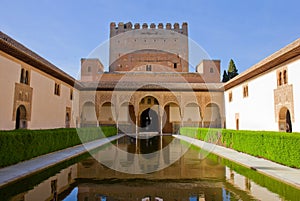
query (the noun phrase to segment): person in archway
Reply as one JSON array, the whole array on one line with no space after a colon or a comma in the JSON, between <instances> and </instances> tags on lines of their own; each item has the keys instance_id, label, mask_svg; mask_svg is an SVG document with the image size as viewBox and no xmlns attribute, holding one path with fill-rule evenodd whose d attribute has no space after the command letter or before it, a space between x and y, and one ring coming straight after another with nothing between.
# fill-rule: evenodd
<instances>
[{"instance_id":1,"label":"person in archway","mask_svg":"<svg viewBox=\"0 0 300 201\"><path fill-rule=\"evenodd\" d=\"M290 123L286 123L286 131L287 133L291 133L292 132L289 124Z\"/></svg>"}]
</instances>

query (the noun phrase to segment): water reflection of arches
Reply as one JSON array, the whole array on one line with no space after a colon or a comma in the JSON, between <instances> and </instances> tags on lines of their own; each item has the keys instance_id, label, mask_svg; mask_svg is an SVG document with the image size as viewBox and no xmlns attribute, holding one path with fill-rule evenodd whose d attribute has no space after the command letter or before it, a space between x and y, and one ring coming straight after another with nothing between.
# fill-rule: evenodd
<instances>
[{"instance_id":1,"label":"water reflection of arches","mask_svg":"<svg viewBox=\"0 0 300 201\"><path fill-rule=\"evenodd\" d=\"M279 130L282 131L288 132L292 132L292 128L291 115L289 109L285 107L282 107L279 112Z\"/></svg>"},{"instance_id":2,"label":"water reflection of arches","mask_svg":"<svg viewBox=\"0 0 300 201\"><path fill-rule=\"evenodd\" d=\"M97 118L96 114L95 105L94 103L89 101L90 102L85 102L83 105L81 115L81 127L92 126L96 126L97 124Z\"/></svg>"},{"instance_id":3,"label":"water reflection of arches","mask_svg":"<svg viewBox=\"0 0 300 201\"><path fill-rule=\"evenodd\" d=\"M220 110L219 106L215 103L210 103L206 105L204 115L204 127L206 127L221 128L222 126L221 119Z\"/></svg>"},{"instance_id":4,"label":"water reflection of arches","mask_svg":"<svg viewBox=\"0 0 300 201\"><path fill-rule=\"evenodd\" d=\"M17 129L21 129L19 128L23 129L27 128L27 122L26 115L27 117L26 110L26 109L24 105L20 105L17 109L16 114L16 123L15 128Z\"/></svg>"}]
</instances>

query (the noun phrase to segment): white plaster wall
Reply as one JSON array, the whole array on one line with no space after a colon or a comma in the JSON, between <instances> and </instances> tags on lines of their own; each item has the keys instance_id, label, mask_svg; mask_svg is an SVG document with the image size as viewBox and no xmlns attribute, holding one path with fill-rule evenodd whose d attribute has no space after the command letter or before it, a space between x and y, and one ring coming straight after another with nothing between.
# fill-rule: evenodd
<instances>
[{"instance_id":1,"label":"white plaster wall","mask_svg":"<svg viewBox=\"0 0 300 201\"><path fill-rule=\"evenodd\" d=\"M299 121L300 115L300 92L300 76L299 78L300 72L300 56L297 60L292 62L287 65L288 79L288 84L292 84L293 86L294 107L294 122L292 122L292 127L293 131L295 131L300 132L300 119Z\"/></svg>"},{"instance_id":2,"label":"white plaster wall","mask_svg":"<svg viewBox=\"0 0 300 201\"><path fill-rule=\"evenodd\" d=\"M13 108L14 96L15 82L19 83L20 79L21 69L21 65L3 56L1 50L0 52L0 91L1 95L0 102L0 130L11 130L15 128L15 121L13 121Z\"/></svg>"},{"instance_id":3,"label":"white plaster wall","mask_svg":"<svg viewBox=\"0 0 300 201\"><path fill-rule=\"evenodd\" d=\"M72 103L70 99L70 86L66 86L65 84L58 80L57 83L60 83L60 96L55 95L54 93L55 79L50 78L32 69L31 74L31 79L30 84L33 89L32 106L32 112L31 116L30 129L39 129L56 128L60 128L65 127L66 107L72 107Z\"/></svg>"},{"instance_id":4,"label":"white plaster wall","mask_svg":"<svg viewBox=\"0 0 300 201\"><path fill-rule=\"evenodd\" d=\"M275 121L274 100L274 90L277 86L276 70L273 70L253 79L246 81L246 82L225 91L225 98L226 120L226 127L229 129L236 129L236 113L240 114L239 115L239 130L271 130L278 131L278 125ZM243 86L248 83L248 97L243 98ZM229 92L232 92L232 102L229 102Z\"/></svg>"}]
</instances>

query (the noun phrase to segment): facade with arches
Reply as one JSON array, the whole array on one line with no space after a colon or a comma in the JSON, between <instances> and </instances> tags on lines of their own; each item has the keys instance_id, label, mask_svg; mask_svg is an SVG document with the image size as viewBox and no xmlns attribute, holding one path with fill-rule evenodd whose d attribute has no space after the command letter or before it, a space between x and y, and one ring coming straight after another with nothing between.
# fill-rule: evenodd
<instances>
[{"instance_id":1,"label":"facade with arches","mask_svg":"<svg viewBox=\"0 0 300 201\"><path fill-rule=\"evenodd\" d=\"M287 132L300 131L299 119L300 105L300 97L298 92L300 89L300 81L299 77L300 71L300 38L266 58L236 77L231 80L224 85L225 91L224 96L226 112L226 127L231 129L252 130L266 130Z\"/></svg>"},{"instance_id":2,"label":"facade with arches","mask_svg":"<svg viewBox=\"0 0 300 201\"><path fill-rule=\"evenodd\" d=\"M180 126L207 127L217 127L221 128L224 124L225 120L223 105L223 92L210 92L200 86L194 86L192 90L201 90L199 91L181 91L171 92L159 87L152 91L146 90L146 86L141 88L137 91L125 91L112 89L110 92L108 89L103 90L103 85L95 91L81 91L80 101L81 109L81 126L108 125L116 125L120 132L132 133L143 132L170 133L178 133ZM216 86L212 86L214 90L220 90Z\"/></svg>"},{"instance_id":3,"label":"facade with arches","mask_svg":"<svg viewBox=\"0 0 300 201\"><path fill-rule=\"evenodd\" d=\"M187 23L182 23L181 27L177 22L173 26L168 23L164 26L161 22L157 27L152 23L149 28L145 22L141 27L137 22L134 26L129 22L115 24L113 21L110 25L109 56L109 72L104 72L102 63L96 59L81 59L81 85L79 106L80 116L80 126L115 125L120 132L131 133L149 132L162 133L178 133L180 127L184 126L205 127L223 127L225 123L223 89L223 85L220 81L220 60L203 60L195 72L189 72L188 63L189 54L188 47L188 37Z\"/></svg>"}]
</instances>

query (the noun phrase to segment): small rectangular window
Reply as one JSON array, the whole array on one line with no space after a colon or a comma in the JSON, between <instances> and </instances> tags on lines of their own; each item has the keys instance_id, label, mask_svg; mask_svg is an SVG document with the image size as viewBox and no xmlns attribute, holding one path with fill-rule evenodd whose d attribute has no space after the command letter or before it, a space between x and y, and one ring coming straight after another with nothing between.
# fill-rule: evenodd
<instances>
[{"instance_id":1,"label":"small rectangular window","mask_svg":"<svg viewBox=\"0 0 300 201\"><path fill-rule=\"evenodd\" d=\"M152 69L151 70L151 65L146 65L146 71L151 71Z\"/></svg>"},{"instance_id":2,"label":"small rectangular window","mask_svg":"<svg viewBox=\"0 0 300 201\"><path fill-rule=\"evenodd\" d=\"M70 100L73 100L73 91L74 90L70 89Z\"/></svg>"},{"instance_id":3,"label":"small rectangular window","mask_svg":"<svg viewBox=\"0 0 300 201\"><path fill-rule=\"evenodd\" d=\"M147 100L147 104L151 104L151 98L148 98Z\"/></svg>"},{"instance_id":4,"label":"small rectangular window","mask_svg":"<svg viewBox=\"0 0 300 201\"><path fill-rule=\"evenodd\" d=\"M20 82L21 83L28 85L29 85L29 71L23 68L21 69Z\"/></svg>"},{"instance_id":5,"label":"small rectangular window","mask_svg":"<svg viewBox=\"0 0 300 201\"><path fill-rule=\"evenodd\" d=\"M178 68L177 67L177 63L174 63L174 69Z\"/></svg>"},{"instance_id":6,"label":"small rectangular window","mask_svg":"<svg viewBox=\"0 0 300 201\"><path fill-rule=\"evenodd\" d=\"M210 68L210 73L214 73L214 69L212 68Z\"/></svg>"},{"instance_id":7,"label":"small rectangular window","mask_svg":"<svg viewBox=\"0 0 300 201\"><path fill-rule=\"evenodd\" d=\"M60 96L60 84L56 83L55 82L54 93L54 94Z\"/></svg>"},{"instance_id":8,"label":"small rectangular window","mask_svg":"<svg viewBox=\"0 0 300 201\"><path fill-rule=\"evenodd\" d=\"M229 102L232 102L232 92L229 92Z\"/></svg>"},{"instance_id":9,"label":"small rectangular window","mask_svg":"<svg viewBox=\"0 0 300 201\"><path fill-rule=\"evenodd\" d=\"M248 97L248 85L244 85L246 86L243 86L243 96L244 98Z\"/></svg>"}]
</instances>

